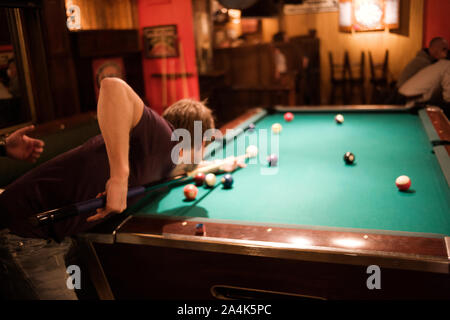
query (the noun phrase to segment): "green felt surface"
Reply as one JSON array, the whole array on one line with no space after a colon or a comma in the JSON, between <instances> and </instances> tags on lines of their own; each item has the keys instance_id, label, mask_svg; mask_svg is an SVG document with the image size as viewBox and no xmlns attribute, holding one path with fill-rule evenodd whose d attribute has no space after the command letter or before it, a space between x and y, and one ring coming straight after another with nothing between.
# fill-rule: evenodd
<instances>
[{"instance_id":1,"label":"green felt surface","mask_svg":"<svg viewBox=\"0 0 450 320\"><path fill-rule=\"evenodd\" d=\"M282 123L283 129L279 136L279 165L275 168L268 168L265 155L261 153L257 162L233 173L234 181L232 189L226 190L219 184L213 189L199 188L199 194L194 202L185 201L181 185L158 195L150 195L131 210L139 214L159 214L189 217L204 217L251 222L274 223L432 233L450 235L450 192L422 125L418 115L398 113L344 113L345 121L343 125L336 125L333 113L295 113L294 122L286 123L283 119L283 114L278 113L265 117L257 123L257 129L267 129L270 139L270 126L276 122ZM262 137L258 131L252 134L241 134L227 145L226 152L236 151L240 142ZM410 193L398 192L394 180L401 175L408 175L412 181ZM343 156L348 150L356 155L355 165L351 166L345 164ZM216 158L223 157L219 153Z\"/></svg>"}]
</instances>

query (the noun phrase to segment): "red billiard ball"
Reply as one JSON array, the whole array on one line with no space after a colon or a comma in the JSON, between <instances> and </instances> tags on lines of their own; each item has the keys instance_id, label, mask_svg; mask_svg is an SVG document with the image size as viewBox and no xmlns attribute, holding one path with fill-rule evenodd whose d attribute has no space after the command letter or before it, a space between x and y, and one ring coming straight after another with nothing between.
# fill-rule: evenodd
<instances>
[{"instance_id":1,"label":"red billiard ball","mask_svg":"<svg viewBox=\"0 0 450 320\"><path fill-rule=\"evenodd\" d=\"M294 117L293 113L289 112L288 112L284 114L284 118L286 122L289 122L293 120L294 118Z\"/></svg>"},{"instance_id":2,"label":"red billiard ball","mask_svg":"<svg viewBox=\"0 0 450 320\"><path fill-rule=\"evenodd\" d=\"M411 184L411 180L408 176L404 175L402 175L397 178L395 182L397 187L400 191L406 191L410 188Z\"/></svg>"},{"instance_id":3,"label":"red billiard ball","mask_svg":"<svg viewBox=\"0 0 450 320\"><path fill-rule=\"evenodd\" d=\"M196 186L192 184L189 184L185 186L183 190L185 195L186 199L190 200L194 200L196 198L198 191L197 187Z\"/></svg>"},{"instance_id":4,"label":"red billiard ball","mask_svg":"<svg viewBox=\"0 0 450 320\"><path fill-rule=\"evenodd\" d=\"M197 173L194 177L194 179L196 186L202 186L205 180L205 174L203 173Z\"/></svg>"}]
</instances>

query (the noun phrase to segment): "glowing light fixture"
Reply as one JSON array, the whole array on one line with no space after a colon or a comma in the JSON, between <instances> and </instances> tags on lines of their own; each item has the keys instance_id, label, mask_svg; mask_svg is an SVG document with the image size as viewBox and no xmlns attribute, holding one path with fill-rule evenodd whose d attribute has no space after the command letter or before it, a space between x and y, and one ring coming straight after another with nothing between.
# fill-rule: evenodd
<instances>
[{"instance_id":1,"label":"glowing light fixture","mask_svg":"<svg viewBox=\"0 0 450 320\"><path fill-rule=\"evenodd\" d=\"M384 22L384 4L382 0L353 0L353 27L356 31L377 30L384 30L385 27Z\"/></svg>"},{"instance_id":2,"label":"glowing light fixture","mask_svg":"<svg viewBox=\"0 0 450 320\"><path fill-rule=\"evenodd\" d=\"M399 28L400 22L399 20L400 0L385 0L385 7L384 22L387 28L391 29L395 29Z\"/></svg>"},{"instance_id":3,"label":"glowing light fixture","mask_svg":"<svg viewBox=\"0 0 450 320\"><path fill-rule=\"evenodd\" d=\"M352 16L352 0L340 0L339 3L339 27L340 31L345 32L351 32L352 28L353 21Z\"/></svg>"},{"instance_id":4,"label":"glowing light fixture","mask_svg":"<svg viewBox=\"0 0 450 320\"><path fill-rule=\"evenodd\" d=\"M231 19L232 22L236 24L238 24L240 23L241 15L241 10L232 9L228 9L228 14Z\"/></svg>"},{"instance_id":5,"label":"glowing light fixture","mask_svg":"<svg viewBox=\"0 0 450 320\"><path fill-rule=\"evenodd\" d=\"M367 31L384 30L385 28L394 29L399 27L399 8L400 0L339 0L339 30L345 32L351 32L352 29L356 31Z\"/></svg>"}]
</instances>

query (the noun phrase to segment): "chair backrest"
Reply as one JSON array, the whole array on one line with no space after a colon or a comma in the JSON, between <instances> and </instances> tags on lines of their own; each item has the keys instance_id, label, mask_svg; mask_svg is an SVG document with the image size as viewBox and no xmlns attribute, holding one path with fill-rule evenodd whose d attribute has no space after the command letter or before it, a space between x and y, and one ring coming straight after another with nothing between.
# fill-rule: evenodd
<instances>
[{"instance_id":1,"label":"chair backrest","mask_svg":"<svg viewBox=\"0 0 450 320\"><path fill-rule=\"evenodd\" d=\"M330 72L330 76L332 80L336 80L341 79L343 80L346 79L346 70L345 66L346 64L345 55L344 58L344 64L335 64L333 58L332 53L333 52L329 51ZM341 76L339 79L337 76L340 72Z\"/></svg>"},{"instance_id":2,"label":"chair backrest","mask_svg":"<svg viewBox=\"0 0 450 320\"><path fill-rule=\"evenodd\" d=\"M374 65L371 51L369 51L369 61L370 67L371 79L374 79L375 77L375 67Z\"/></svg>"},{"instance_id":3,"label":"chair backrest","mask_svg":"<svg viewBox=\"0 0 450 320\"><path fill-rule=\"evenodd\" d=\"M335 70L334 66L333 59L331 51L328 54L329 58L330 68L330 77L331 79L335 79L334 72L334 68Z\"/></svg>"},{"instance_id":4,"label":"chair backrest","mask_svg":"<svg viewBox=\"0 0 450 320\"><path fill-rule=\"evenodd\" d=\"M365 52L363 51L361 52L360 65L360 78L363 79L365 78Z\"/></svg>"},{"instance_id":5,"label":"chair backrest","mask_svg":"<svg viewBox=\"0 0 450 320\"><path fill-rule=\"evenodd\" d=\"M348 74L348 79L363 81L365 77L365 55L364 51L361 52L360 61L359 63L355 64L351 64L349 55L348 51L345 51L345 53L344 62L346 71ZM354 77L354 74L359 74L357 78Z\"/></svg>"},{"instance_id":6,"label":"chair backrest","mask_svg":"<svg viewBox=\"0 0 450 320\"><path fill-rule=\"evenodd\" d=\"M389 56L389 51L387 50L386 49L383 63L374 63L371 51L369 51L369 61L370 65L371 79L374 80L378 79L387 80L388 76L389 68L388 70ZM377 75L377 71L380 70L380 74L379 78Z\"/></svg>"},{"instance_id":7,"label":"chair backrest","mask_svg":"<svg viewBox=\"0 0 450 320\"><path fill-rule=\"evenodd\" d=\"M385 57L383 65L383 77L387 79L388 73L388 64L389 56L389 52L390 51L386 50L385 55Z\"/></svg>"}]
</instances>

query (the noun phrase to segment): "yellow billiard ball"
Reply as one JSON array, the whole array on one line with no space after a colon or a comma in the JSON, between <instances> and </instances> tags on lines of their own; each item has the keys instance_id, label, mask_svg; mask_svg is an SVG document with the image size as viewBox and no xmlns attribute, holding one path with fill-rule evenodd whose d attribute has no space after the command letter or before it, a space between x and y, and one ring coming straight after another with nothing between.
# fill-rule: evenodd
<instances>
[{"instance_id":1,"label":"yellow billiard ball","mask_svg":"<svg viewBox=\"0 0 450 320\"><path fill-rule=\"evenodd\" d=\"M210 173L206 175L205 180L205 184L209 187L214 187L214 186L216 182L216 178L215 174L211 173Z\"/></svg>"},{"instance_id":2,"label":"yellow billiard ball","mask_svg":"<svg viewBox=\"0 0 450 320\"><path fill-rule=\"evenodd\" d=\"M276 123L272 125L272 129L273 133L277 134L281 132L282 131L282 127L280 123Z\"/></svg>"},{"instance_id":3,"label":"yellow billiard ball","mask_svg":"<svg viewBox=\"0 0 450 320\"><path fill-rule=\"evenodd\" d=\"M258 153L258 148L256 146L252 145L251 145L246 148L246 153L248 156L248 157L252 158L256 157L256 156Z\"/></svg>"},{"instance_id":4,"label":"yellow billiard ball","mask_svg":"<svg viewBox=\"0 0 450 320\"><path fill-rule=\"evenodd\" d=\"M335 119L336 123L341 124L344 122L344 118L342 114L339 114L335 116Z\"/></svg>"}]
</instances>

